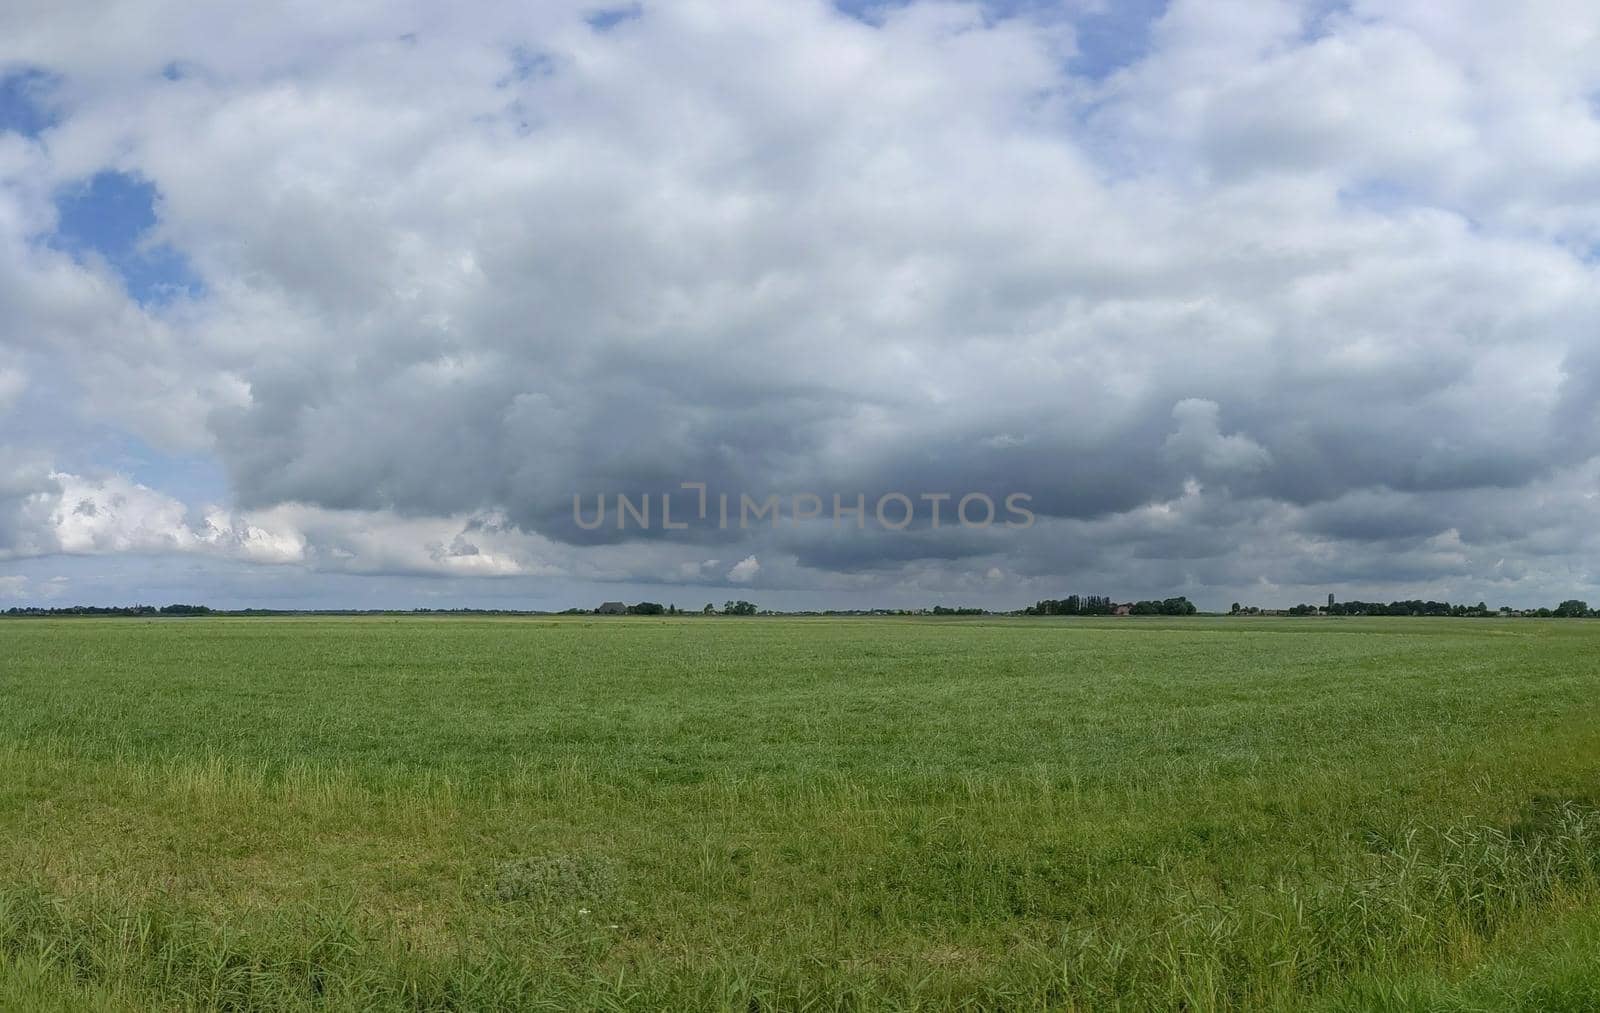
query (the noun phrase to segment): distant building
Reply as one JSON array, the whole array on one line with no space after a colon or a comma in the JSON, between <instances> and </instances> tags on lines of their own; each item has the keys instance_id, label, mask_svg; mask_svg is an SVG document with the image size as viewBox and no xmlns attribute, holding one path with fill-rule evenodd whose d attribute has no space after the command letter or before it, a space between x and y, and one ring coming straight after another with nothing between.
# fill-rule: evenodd
<instances>
[{"instance_id":1,"label":"distant building","mask_svg":"<svg viewBox=\"0 0 1600 1013\"><path fill-rule=\"evenodd\" d=\"M1131 614L1133 607L1129 604L1120 604L1113 607L1112 614L1115 616L1127 616Z\"/></svg>"},{"instance_id":2,"label":"distant building","mask_svg":"<svg viewBox=\"0 0 1600 1013\"><path fill-rule=\"evenodd\" d=\"M627 613L627 608L625 604L618 601L603 602L595 611L596 614L603 615L623 615Z\"/></svg>"}]
</instances>

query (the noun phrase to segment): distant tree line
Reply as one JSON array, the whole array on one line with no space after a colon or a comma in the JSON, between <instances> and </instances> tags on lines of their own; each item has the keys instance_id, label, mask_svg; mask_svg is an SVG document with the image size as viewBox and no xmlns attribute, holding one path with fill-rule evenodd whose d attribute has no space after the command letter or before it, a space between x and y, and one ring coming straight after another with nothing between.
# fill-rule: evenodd
<instances>
[{"instance_id":1,"label":"distant tree line","mask_svg":"<svg viewBox=\"0 0 1600 1013\"><path fill-rule=\"evenodd\" d=\"M1562 602L1551 613L1552 617L1569 618L1589 618L1600 617L1600 610L1591 610L1585 601L1573 599Z\"/></svg>"},{"instance_id":2,"label":"distant tree line","mask_svg":"<svg viewBox=\"0 0 1600 1013\"><path fill-rule=\"evenodd\" d=\"M1393 601L1387 604L1360 601L1340 602L1327 606L1300 605L1289 610L1291 614L1311 614L1320 610L1330 615L1407 616L1464 616L1486 610L1486 605L1481 603L1475 608L1462 604L1453 605L1448 602L1413 600Z\"/></svg>"},{"instance_id":3,"label":"distant tree line","mask_svg":"<svg viewBox=\"0 0 1600 1013\"><path fill-rule=\"evenodd\" d=\"M1023 610L1025 615L1050 615L1103 616L1116 614L1121 607L1109 597L1094 595L1070 595L1063 599L1039 601ZM1127 614L1179 616L1196 614L1198 608L1183 595L1159 600L1142 600L1125 604Z\"/></svg>"},{"instance_id":4,"label":"distant tree line","mask_svg":"<svg viewBox=\"0 0 1600 1013\"><path fill-rule=\"evenodd\" d=\"M1082 596L1074 594L1062 599L1054 600L1048 599L1039 601L1034 605L1024 609L1024 614L1033 615L1111 615L1115 605L1109 597L1093 595Z\"/></svg>"},{"instance_id":5,"label":"distant tree line","mask_svg":"<svg viewBox=\"0 0 1600 1013\"><path fill-rule=\"evenodd\" d=\"M1296 616L1319 615L1342 616L1427 616L1450 617L1530 616L1542 618L1587 618L1600 617L1600 611L1590 609L1586 601L1574 599L1566 600L1553 609L1546 607L1519 611L1507 605L1492 610L1482 601L1474 605L1414 599L1386 603L1354 601L1336 602L1326 605L1299 604L1283 610L1283 614ZM1253 606L1247 607L1234 602L1229 612L1234 615L1274 614Z\"/></svg>"},{"instance_id":6,"label":"distant tree line","mask_svg":"<svg viewBox=\"0 0 1600 1013\"><path fill-rule=\"evenodd\" d=\"M675 604L664 605L654 602L642 601L624 607L626 614L644 616L675 616L691 614L677 608ZM744 600L726 602L721 614L738 616L757 615L759 610L755 604ZM717 615L717 609L708 602L699 614L706 615ZM571 609L561 614L592 614L600 610L580 609Z\"/></svg>"},{"instance_id":7,"label":"distant tree line","mask_svg":"<svg viewBox=\"0 0 1600 1013\"><path fill-rule=\"evenodd\" d=\"M10 616L130 616L134 617L167 616L198 616L215 614L213 609L203 605L172 604L160 607L146 605L117 607L103 606L76 606L51 608L29 607L13 607L6 610L4 614Z\"/></svg>"},{"instance_id":8,"label":"distant tree line","mask_svg":"<svg viewBox=\"0 0 1600 1013\"><path fill-rule=\"evenodd\" d=\"M1198 611L1197 607L1184 596L1178 596L1157 601L1138 601L1131 604L1130 615L1193 615Z\"/></svg>"}]
</instances>

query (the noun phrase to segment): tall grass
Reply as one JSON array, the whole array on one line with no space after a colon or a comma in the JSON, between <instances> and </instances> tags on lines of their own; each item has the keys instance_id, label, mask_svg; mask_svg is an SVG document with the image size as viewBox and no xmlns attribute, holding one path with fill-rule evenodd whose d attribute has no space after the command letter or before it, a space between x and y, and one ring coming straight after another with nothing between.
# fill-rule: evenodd
<instances>
[{"instance_id":1,"label":"tall grass","mask_svg":"<svg viewBox=\"0 0 1600 1013\"><path fill-rule=\"evenodd\" d=\"M1390 624L609 624L428 623L5 624L0 737L0 1003L112 1009L1265 1009L1473 1004L1474 967L1531 968L1520 948L1536 931L1600 909L1600 814L1591 801L1600 740L1588 703L1597 676L1589 633L1554 625L1398 622ZM1577 1002L1591 984L1579 974L1507 982L1504 969L1491 994Z\"/></svg>"},{"instance_id":2,"label":"tall grass","mask_svg":"<svg viewBox=\"0 0 1600 1013\"><path fill-rule=\"evenodd\" d=\"M1276 1008L1312 1000L1356 975L1399 970L1494 940L1500 931L1556 899L1594 901L1600 869L1600 811L1571 803L1553 803L1532 810L1511 828L1406 826L1374 845L1364 862L1318 881L1277 883L1230 895L1152 880L1147 897L1111 890L1103 898L1141 917L1102 921L1007 955L983 973L994 956L931 951L919 959L826 963L800 952L704 952L679 963L660 953L616 960L602 976L588 959L613 947L587 948L571 904L591 904L602 917L616 917L610 867L562 857L514 864L480 900L486 905L529 905L501 926L542 933L542 949L523 937L494 935L430 951L412 946L348 902L292 905L221 920L168 898L58 897L36 886L0 890L0 955L81 985L188 1009L359 1009L428 1010L553 1009L582 1004L647 1007L659 1002L746 1009L991 1006L1103 1008L1114 1005L1186 1009ZM1005 877L973 876L997 890Z\"/></svg>"}]
</instances>

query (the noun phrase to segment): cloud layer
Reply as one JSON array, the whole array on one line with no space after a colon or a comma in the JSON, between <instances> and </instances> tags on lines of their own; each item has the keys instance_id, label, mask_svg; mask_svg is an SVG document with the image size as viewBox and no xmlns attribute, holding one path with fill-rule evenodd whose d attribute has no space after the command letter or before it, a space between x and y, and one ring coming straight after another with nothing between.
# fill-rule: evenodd
<instances>
[{"instance_id":1,"label":"cloud layer","mask_svg":"<svg viewBox=\"0 0 1600 1013\"><path fill-rule=\"evenodd\" d=\"M1119 65L1086 50L1097 11L912 2L853 17L821 2L652 3L612 18L587 5L458 5L444 13L357 5L220 8L208 15L132 0L88 20L75 4L15 5L0 14L0 74L26 82L30 116L0 138L0 420L0 559L139 553L290 567L311 586L328 574L483 576L553 588L581 580L726 586L772 593L952 595L999 606L1054 592L1188 593L1204 604L1332 591L1529 600L1593 589L1600 305L1600 14L1558 3L1170 3ZM685 482L750 496L906 493L919 509L905 532L823 524L589 532L573 521L572 496L662 494ZM127 243L66 241L63 196L99 178L150 194L150 223ZM923 493L1028 493L1037 522L1024 529L933 528ZM211 461L226 487L196 502L160 462Z\"/></svg>"}]
</instances>

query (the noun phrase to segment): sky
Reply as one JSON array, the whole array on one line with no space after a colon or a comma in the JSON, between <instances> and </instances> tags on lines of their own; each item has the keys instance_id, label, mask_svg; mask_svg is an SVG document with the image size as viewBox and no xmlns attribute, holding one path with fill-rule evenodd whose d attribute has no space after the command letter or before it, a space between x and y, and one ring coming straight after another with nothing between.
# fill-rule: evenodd
<instances>
[{"instance_id":1,"label":"sky","mask_svg":"<svg viewBox=\"0 0 1600 1013\"><path fill-rule=\"evenodd\" d=\"M609 599L695 607L741 598L772 608L1014 607L1068 593L1190 598L1203 608L1419 597L1518 607L1600 597L1600 8L1563 2L1202 0L944 2L318 3L19 2L0 8L0 606L203 602L221 607L590 607Z\"/></svg>"}]
</instances>

